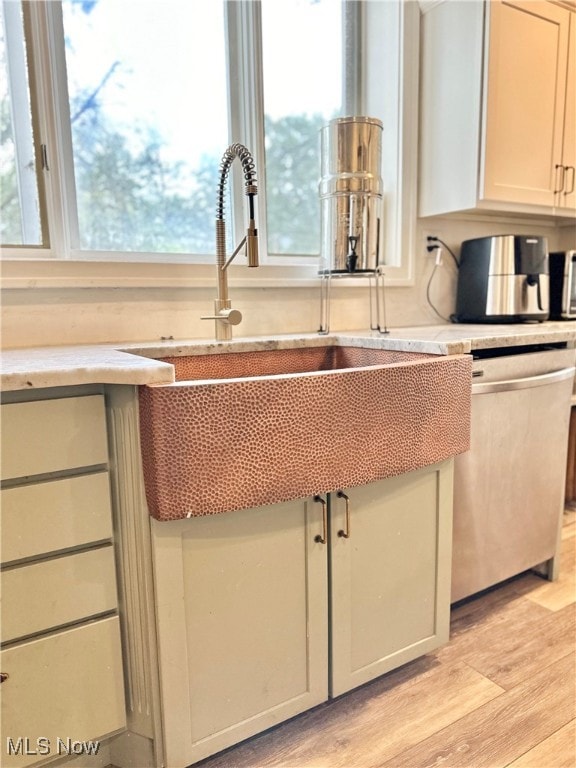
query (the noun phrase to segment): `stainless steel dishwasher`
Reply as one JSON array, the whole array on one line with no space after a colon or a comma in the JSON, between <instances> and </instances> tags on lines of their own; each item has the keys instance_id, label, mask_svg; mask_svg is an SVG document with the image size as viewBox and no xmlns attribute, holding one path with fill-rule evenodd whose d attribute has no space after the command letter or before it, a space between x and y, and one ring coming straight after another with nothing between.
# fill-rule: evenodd
<instances>
[{"instance_id":1,"label":"stainless steel dishwasher","mask_svg":"<svg viewBox=\"0 0 576 768\"><path fill-rule=\"evenodd\" d=\"M473 366L471 450L455 458L452 602L458 601L530 568L541 565L549 578L554 578L563 506L571 396L574 376L575 349L523 347L479 352Z\"/></svg>"}]
</instances>

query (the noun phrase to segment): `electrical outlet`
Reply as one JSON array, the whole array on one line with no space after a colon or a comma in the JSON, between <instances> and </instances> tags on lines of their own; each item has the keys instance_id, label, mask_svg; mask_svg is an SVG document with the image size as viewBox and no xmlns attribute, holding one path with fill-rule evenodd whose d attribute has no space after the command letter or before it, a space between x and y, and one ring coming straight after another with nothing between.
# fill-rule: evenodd
<instances>
[{"instance_id":1,"label":"electrical outlet","mask_svg":"<svg viewBox=\"0 0 576 768\"><path fill-rule=\"evenodd\" d=\"M441 232L434 230L424 231L423 236L424 241L423 244L423 248L424 252L434 256L438 248L431 247L440 244L433 238L442 238Z\"/></svg>"}]
</instances>

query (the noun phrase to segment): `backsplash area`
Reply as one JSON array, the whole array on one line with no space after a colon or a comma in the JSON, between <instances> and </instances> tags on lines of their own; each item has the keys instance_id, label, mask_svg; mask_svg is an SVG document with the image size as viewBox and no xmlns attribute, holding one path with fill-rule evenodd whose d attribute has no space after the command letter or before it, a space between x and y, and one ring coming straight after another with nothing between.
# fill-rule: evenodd
<instances>
[{"instance_id":1,"label":"backsplash area","mask_svg":"<svg viewBox=\"0 0 576 768\"><path fill-rule=\"evenodd\" d=\"M210 338L214 327L199 317L211 313L215 288L97 288L41 288L31 287L4 290L2 298L2 348L68 344L150 340L164 337L185 338ZM538 221L536 225L525 219L491 221L483 217L476 220L452 218L427 218L418 222L414 246L414 285L389 287L386 292L386 313L388 326L395 327L437 324L442 316L447 318L454 309L456 269L450 256L446 252L428 288L436 256L426 253L426 235L433 234L445 241L458 255L461 240L491 234L540 234L548 237L550 249L574 248L574 227L558 229ZM235 305L245 316L235 336L243 336L315 332L319 325L319 287L233 287ZM331 305L331 331L366 329L369 323L368 287L342 288L334 281ZM427 292L438 313L428 303Z\"/></svg>"}]
</instances>

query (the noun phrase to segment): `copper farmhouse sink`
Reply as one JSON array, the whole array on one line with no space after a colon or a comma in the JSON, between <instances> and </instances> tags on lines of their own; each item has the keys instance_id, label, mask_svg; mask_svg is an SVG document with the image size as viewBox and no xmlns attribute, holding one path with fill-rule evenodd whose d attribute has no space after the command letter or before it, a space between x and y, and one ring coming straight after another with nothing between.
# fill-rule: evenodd
<instances>
[{"instance_id":1,"label":"copper farmhouse sink","mask_svg":"<svg viewBox=\"0 0 576 768\"><path fill-rule=\"evenodd\" d=\"M431 464L469 449L471 373L470 356L442 356L341 345L187 355L161 358L175 367L175 383L139 387L142 458L148 507L153 518L165 520L220 513L356 486Z\"/></svg>"}]
</instances>

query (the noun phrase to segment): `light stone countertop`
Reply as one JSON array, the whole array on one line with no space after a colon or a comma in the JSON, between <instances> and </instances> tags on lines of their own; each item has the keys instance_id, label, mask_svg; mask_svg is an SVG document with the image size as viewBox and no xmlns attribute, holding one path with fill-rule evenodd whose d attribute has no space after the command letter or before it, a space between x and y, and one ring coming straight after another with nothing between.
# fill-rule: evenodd
<instances>
[{"instance_id":1,"label":"light stone countertop","mask_svg":"<svg viewBox=\"0 0 576 768\"><path fill-rule=\"evenodd\" d=\"M357 331L336 333L323 336L316 333L267 337L240 337L230 342L217 342L210 340L167 340L133 343L74 345L59 347L23 348L6 350L1 353L0 387L3 392L88 384L122 384L135 385L169 383L174 381L174 367L153 358L187 355L210 354L227 351L245 351L314 346L333 345L342 343L402 351L444 355L468 353L478 349L547 343L576 342L576 321L501 325L451 324L393 329L387 334Z\"/></svg>"},{"instance_id":2,"label":"light stone countertop","mask_svg":"<svg viewBox=\"0 0 576 768\"><path fill-rule=\"evenodd\" d=\"M456 354L470 352L475 350L536 344L576 341L576 321L548 321L541 323L503 324L450 324L392 329L388 337L390 341L388 348L396 348L408 351L409 347L401 344L410 344L414 347L411 351L427 352L439 354Z\"/></svg>"}]
</instances>

